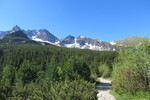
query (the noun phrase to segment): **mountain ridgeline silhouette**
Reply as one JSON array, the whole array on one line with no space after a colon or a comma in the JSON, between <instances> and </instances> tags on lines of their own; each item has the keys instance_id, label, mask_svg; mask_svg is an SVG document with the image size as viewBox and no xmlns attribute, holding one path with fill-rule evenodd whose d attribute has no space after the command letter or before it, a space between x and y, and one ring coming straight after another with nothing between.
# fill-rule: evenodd
<instances>
[{"instance_id":1,"label":"mountain ridgeline silhouette","mask_svg":"<svg viewBox=\"0 0 150 100\"><path fill-rule=\"evenodd\" d=\"M17 25L13 27L11 31L0 31L0 43L29 43L40 44L45 45L50 44L58 46L61 46L69 48L87 49L103 51L113 51L117 50L120 46L125 46L129 47L135 45L140 45L142 40L147 39L149 40L150 39L149 37L145 37L137 36L128 37L122 40L116 40L107 42L98 40L96 39L89 38L82 36L75 37L70 35L69 34L66 38L60 39L59 39L47 30L46 29L32 30L27 30L27 31L22 29L18 26Z\"/></svg>"}]
</instances>

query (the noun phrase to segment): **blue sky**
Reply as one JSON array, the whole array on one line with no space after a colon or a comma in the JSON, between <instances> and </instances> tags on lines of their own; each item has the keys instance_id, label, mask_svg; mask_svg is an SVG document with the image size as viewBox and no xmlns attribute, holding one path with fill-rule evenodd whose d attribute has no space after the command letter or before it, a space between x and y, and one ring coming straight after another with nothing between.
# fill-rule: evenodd
<instances>
[{"instance_id":1,"label":"blue sky","mask_svg":"<svg viewBox=\"0 0 150 100\"><path fill-rule=\"evenodd\" d=\"M150 0L0 0L0 30L2 31L9 30L15 25L19 25L21 28L26 30L31 29L46 29L48 30L57 37L59 38L63 38L67 36L67 35L80 36L84 36L101 40L105 41L116 40L122 39L128 36L150 36Z\"/></svg>"}]
</instances>

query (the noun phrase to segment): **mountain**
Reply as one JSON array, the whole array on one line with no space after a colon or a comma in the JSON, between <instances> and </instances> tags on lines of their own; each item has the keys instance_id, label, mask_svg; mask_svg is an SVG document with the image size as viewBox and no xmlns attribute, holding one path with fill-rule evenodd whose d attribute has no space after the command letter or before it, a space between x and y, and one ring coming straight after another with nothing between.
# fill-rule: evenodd
<instances>
[{"instance_id":1,"label":"mountain","mask_svg":"<svg viewBox=\"0 0 150 100\"><path fill-rule=\"evenodd\" d=\"M56 44L56 45L65 46L69 44L71 44L75 43L75 37L70 35L66 37L66 38L58 40Z\"/></svg>"},{"instance_id":2,"label":"mountain","mask_svg":"<svg viewBox=\"0 0 150 100\"><path fill-rule=\"evenodd\" d=\"M45 29L41 29L39 30L32 30L24 31L27 36L31 39L35 41L39 41L43 42L54 43L59 39L56 37L47 30Z\"/></svg>"},{"instance_id":3,"label":"mountain","mask_svg":"<svg viewBox=\"0 0 150 100\"><path fill-rule=\"evenodd\" d=\"M115 49L110 43L98 40L85 37L81 36L76 37L76 38L72 36L68 35L70 36L65 37L67 38L61 39L55 44L62 46L70 48L74 48L85 49L97 50L104 51L115 50Z\"/></svg>"},{"instance_id":4,"label":"mountain","mask_svg":"<svg viewBox=\"0 0 150 100\"><path fill-rule=\"evenodd\" d=\"M47 30L46 29L34 30L24 30L19 27L17 25L13 27L12 30L4 31L0 31L0 43L30 43L41 44L41 43L45 45L47 44L51 44L59 46L70 48L87 49L103 51L112 51L116 50L120 47L124 46L126 47L130 47L140 45L143 40L150 40L150 38L149 37L135 36L131 36L121 40L116 40L107 42L94 39L89 38L82 36L75 37L70 35L65 38L61 39L59 39Z\"/></svg>"},{"instance_id":5,"label":"mountain","mask_svg":"<svg viewBox=\"0 0 150 100\"><path fill-rule=\"evenodd\" d=\"M48 43L37 42L32 40L28 38L26 34L17 26L13 27L13 28L9 33L4 36L4 38L0 39L0 43L11 44L15 44L13 43L18 44L34 44L47 45Z\"/></svg>"},{"instance_id":6,"label":"mountain","mask_svg":"<svg viewBox=\"0 0 150 100\"><path fill-rule=\"evenodd\" d=\"M111 45L117 46L121 46L130 47L140 45L143 41L148 40L150 40L150 37L138 36L130 36L128 37L124 38L126 39L118 40L110 41L108 42L112 44Z\"/></svg>"},{"instance_id":7,"label":"mountain","mask_svg":"<svg viewBox=\"0 0 150 100\"><path fill-rule=\"evenodd\" d=\"M22 29L20 27L16 25L16 26L13 27L11 31L12 32L20 31Z\"/></svg>"},{"instance_id":8,"label":"mountain","mask_svg":"<svg viewBox=\"0 0 150 100\"><path fill-rule=\"evenodd\" d=\"M18 26L17 25L13 27L11 31L0 31L0 39L4 38L5 35L12 33L16 31L19 31L20 30L24 32L28 37L29 38L35 41L46 42L50 43L54 43L59 40L58 39L57 37L56 37L47 30L46 29L34 30L29 30L25 31L27 30L23 30Z\"/></svg>"}]
</instances>

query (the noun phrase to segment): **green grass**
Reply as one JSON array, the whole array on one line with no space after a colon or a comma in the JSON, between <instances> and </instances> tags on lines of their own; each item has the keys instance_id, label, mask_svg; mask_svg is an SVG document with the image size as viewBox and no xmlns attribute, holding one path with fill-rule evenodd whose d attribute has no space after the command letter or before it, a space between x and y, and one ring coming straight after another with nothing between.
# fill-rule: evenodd
<instances>
[{"instance_id":1,"label":"green grass","mask_svg":"<svg viewBox=\"0 0 150 100\"><path fill-rule=\"evenodd\" d=\"M111 94L115 96L116 100L150 100L150 90L148 91L139 91L133 94L133 93L122 94L120 95L113 91L110 92Z\"/></svg>"}]
</instances>

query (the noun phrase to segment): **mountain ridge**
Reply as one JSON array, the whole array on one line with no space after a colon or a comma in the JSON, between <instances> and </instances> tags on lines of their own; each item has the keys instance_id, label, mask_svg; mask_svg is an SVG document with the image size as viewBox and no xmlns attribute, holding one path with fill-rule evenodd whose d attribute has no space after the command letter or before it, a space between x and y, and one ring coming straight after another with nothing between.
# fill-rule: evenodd
<instances>
[{"instance_id":1,"label":"mountain ridge","mask_svg":"<svg viewBox=\"0 0 150 100\"><path fill-rule=\"evenodd\" d=\"M82 36L75 37L71 35L69 35L65 38L59 39L47 30L46 29L32 30L24 30L22 29L17 25L13 27L11 31L0 31L0 40L4 38L6 39L8 34L11 34L12 36L12 33L20 31L18 32L22 33L23 37L27 39L27 38L31 40L43 43L47 43L52 44L58 46L60 46L70 48L87 49L103 51L114 51L120 46L128 46L138 45L140 44L142 39L146 39L150 40L150 38L148 37L138 36L134 36L126 37L125 39L119 40L107 41L103 41L86 37Z\"/></svg>"},{"instance_id":2,"label":"mountain ridge","mask_svg":"<svg viewBox=\"0 0 150 100\"><path fill-rule=\"evenodd\" d=\"M22 30L18 28L19 29L15 29L13 28L11 32L10 30L10 33L5 35L4 38L0 39L0 43L3 44L33 44L46 45L50 45L50 44L43 42L39 42L32 40L29 38L28 37Z\"/></svg>"}]
</instances>

